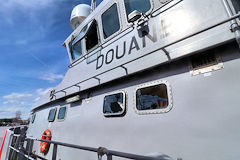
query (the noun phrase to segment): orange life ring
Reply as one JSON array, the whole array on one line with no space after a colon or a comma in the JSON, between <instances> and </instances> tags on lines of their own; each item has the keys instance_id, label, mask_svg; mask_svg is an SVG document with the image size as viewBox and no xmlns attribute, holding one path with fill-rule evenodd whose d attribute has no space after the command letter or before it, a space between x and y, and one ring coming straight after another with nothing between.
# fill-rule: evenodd
<instances>
[{"instance_id":1,"label":"orange life ring","mask_svg":"<svg viewBox=\"0 0 240 160\"><path fill-rule=\"evenodd\" d=\"M42 141L40 143L40 151L45 154L47 153L50 146L50 143L46 142L42 142ZM48 128L47 130L43 132L41 140L44 140L49 140L50 141L52 136L51 133L51 132Z\"/></svg>"}]
</instances>

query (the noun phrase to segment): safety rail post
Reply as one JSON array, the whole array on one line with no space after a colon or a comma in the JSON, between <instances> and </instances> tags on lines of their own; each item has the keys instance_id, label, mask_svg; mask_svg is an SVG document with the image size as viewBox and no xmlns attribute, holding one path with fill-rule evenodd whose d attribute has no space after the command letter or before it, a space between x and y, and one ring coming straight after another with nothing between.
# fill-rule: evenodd
<instances>
[{"instance_id":1,"label":"safety rail post","mask_svg":"<svg viewBox=\"0 0 240 160\"><path fill-rule=\"evenodd\" d=\"M28 139L26 138L27 143L26 148L28 154L28 158L32 152L33 144L34 141L32 139Z\"/></svg>"},{"instance_id":2,"label":"safety rail post","mask_svg":"<svg viewBox=\"0 0 240 160\"><path fill-rule=\"evenodd\" d=\"M110 154L107 155L107 160L112 160L112 155Z\"/></svg>"},{"instance_id":3,"label":"safety rail post","mask_svg":"<svg viewBox=\"0 0 240 160\"><path fill-rule=\"evenodd\" d=\"M57 156L57 149L58 145L56 144L54 144L52 156L52 160L56 160Z\"/></svg>"}]
</instances>

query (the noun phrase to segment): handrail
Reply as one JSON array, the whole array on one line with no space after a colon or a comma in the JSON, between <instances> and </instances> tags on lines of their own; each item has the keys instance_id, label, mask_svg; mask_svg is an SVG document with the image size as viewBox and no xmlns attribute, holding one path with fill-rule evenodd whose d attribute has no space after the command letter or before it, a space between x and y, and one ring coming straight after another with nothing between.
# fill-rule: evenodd
<instances>
[{"instance_id":1,"label":"handrail","mask_svg":"<svg viewBox=\"0 0 240 160\"><path fill-rule=\"evenodd\" d=\"M187 39L204 32L221 25L235 19L240 17L240 11L239 13L227 19L213 25L201 30L186 36L175 41L171 43L165 45L146 54L138 57L129 61L114 67L103 72L95 75L91 77L81 81L75 84L65 88L56 92L55 93L55 94L63 91L80 84L94 78L118 68L135 61L139 59L149 55L157 51L162 50L170 46L180 42Z\"/></svg>"},{"instance_id":2,"label":"handrail","mask_svg":"<svg viewBox=\"0 0 240 160\"><path fill-rule=\"evenodd\" d=\"M9 146L9 148L20 154L26 158L31 160L35 160L35 159L23 153L19 150L11 146Z\"/></svg>"},{"instance_id":3,"label":"handrail","mask_svg":"<svg viewBox=\"0 0 240 160\"><path fill-rule=\"evenodd\" d=\"M99 152L100 148L102 148L101 153L101 155L113 156L125 158L139 160L165 160L162 158L157 158L153 157L145 156L134 154L122 152L111 150L109 150L105 148L101 147L97 148L84 146L77 145L66 143L55 141L44 140L42 139L26 138L27 139L39 141L50 143L55 145L59 145L72 148L88 151L92 152L96 152L96 153L100 154ZM58 148L56 147L55 147L53 148Z\"/></svg>"}]
</instances>

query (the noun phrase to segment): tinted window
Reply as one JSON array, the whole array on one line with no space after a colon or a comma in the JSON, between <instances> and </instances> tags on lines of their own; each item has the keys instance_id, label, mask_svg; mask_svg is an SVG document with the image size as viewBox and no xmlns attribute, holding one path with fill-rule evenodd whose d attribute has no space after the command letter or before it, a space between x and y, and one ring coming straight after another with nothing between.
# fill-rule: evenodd
<instances>
[{"instance_id":1,"label":"tinted window","mask_svg":"<svg viewBox=\"0 0 240 160\"><path fill-rule=\"evenodd\" d=\"M150 10L151 6L150 0L124 0L126 11L127 15L128 15L135 10L139 11L141 13L145 13Z\"/></svg>"},{"instance_id":2,"label":"tinted window","mask_svg":"<svg viewBox=\"0 0 240 160\"><path fill-rule=\"evenodd\" d=\"M61 120L65 118L66 112L66 107L61 107L59 110L58 115L58 119Z\"/></svg>"},{"instance_id":3,"label":"tinted window","mask_svg":"<svg viewBox=\"0 0 240 160\"><path fill-rule=\"evenodd\" d=\"M54 109L51 109L49 113L48 120L49 122L53 122L55 118L56 111L55 107Z\"/></svg>"},{"instance_id":4,"label":"tinted window","mask_svg":"<svg viewBox=\"0 0 240 160\"><path fill-rule=\"evenodd\" d=\"M120 29L119 17L118 15L117 4L112 5L108 10L106 10L102 15L102 20L103 30L104 38L106 38L110 36L116 32Z\"/></svg>"},{"instance_id":5,"label":"tinted window","mask_svg":"<svg viewBox=\"0 0 240 160\"><path fill-rule=\"evenodd\" d=\"M232 2L236 12L237 14L240 10L240 1L238 0L232 0Z\"/></svg>"},{"instance_id":6,"label":"tinted window","mask_svg":"<svg viewBox=\"0 0 240 160\"><path fill-rule=\"evenodd\" d=\"M125 107L124 101L124 97L123 93L116 93L118 94L114 94L106 96L105 95L104 102L103 111L104 115L120 115L124 113Z\"/></svg>"},{"instance_id":7,"label":"tinted window","mask_svg":"<svg viewBox=\"0 0 240 160\"><path fill-rule=\"evenodd\" d=\"M86 48L88 52L90 52L98 46L98 36L97 29L97 25L96 21L94 21L91 27L88 31L87 35L86 36Z\"/></svg>"},{"instance_id":8,"label":"tinted window","mask_svg":"<svg viewBox=\"0 0 240 160\"><path fill-rule=\"evenodd\" d=\"M31 118L31 122L34 123L36 115L35 113L33 114L32 114Z\"/></svg>"},{"instance_id":9,"label":"tinted window","mask_svg":"<svg viewBox=\"0 0 240 160\"><path fill-rule=\"evenodd\" d=\"M80 40L74 44L70 43L72 60L74 60L81 56L82 54L81 40Z\"/></svg>"},{"instance_id":10,"label":"tinted window","mask_svg":"<svg viewBox=\"0 0 240 160\"><path fill-rule=\"evenodd\" d=\"M144 88L138 89L136 93L136 108L139 110L147 110L162 109L167 108L168 104L168 100L167 87L165 84L161 84L157 85Z\"/></svg>"}]
</instances>

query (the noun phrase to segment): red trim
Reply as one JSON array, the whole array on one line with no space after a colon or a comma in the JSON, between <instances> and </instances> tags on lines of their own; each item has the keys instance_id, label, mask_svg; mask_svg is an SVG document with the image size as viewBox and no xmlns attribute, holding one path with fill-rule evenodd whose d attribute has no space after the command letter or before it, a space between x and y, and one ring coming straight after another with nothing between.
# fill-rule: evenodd
<instances>
[{"instance_id":1,"label":"red trim","mask_svg":"<svg viewBox=\"0 0 240 160\"><path fill-rule=\"evenodd\" d=\"M1 160L1 157L3 148L5 141L7 133L7 129L5 132L4 140L3 138L2 144L0 150L0 160Z\"/></svg>"}]
</instances>

